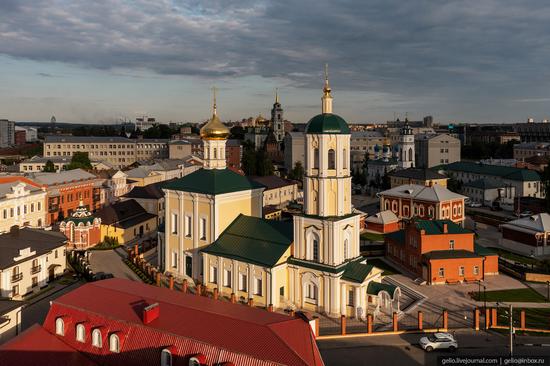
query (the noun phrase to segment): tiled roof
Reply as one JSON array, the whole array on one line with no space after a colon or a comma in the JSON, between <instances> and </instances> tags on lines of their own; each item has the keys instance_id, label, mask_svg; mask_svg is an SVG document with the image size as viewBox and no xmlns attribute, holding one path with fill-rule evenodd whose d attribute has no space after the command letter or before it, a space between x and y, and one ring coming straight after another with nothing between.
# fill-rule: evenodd
<instances>
[{"instance_id":1,"label":"tiled roof","mask_svg":"<svg viewBox=\"0 0 550 366\"><path fill-rule=\"evenodd\" d=\"M296 182L286 179L273 175L269 176L250 176L249 179L253 181L266 187L266 189L273 189L288 186L295 185Z\"/></svg>"},{"instance_id":2,"label":"tiled roof","mask_svg":"<svg viewBox=\"0 0 550 366\"><path fill-rule=\"evenodd\" d=\"M456 171L479 174L482 175L488 175L510 180L523 181L540 181L540 177L538 173L531 170L505 166L482 164L462 161L460 162L456 162L443 166L442 169L449 171Z\"/></svg>"},{"instance_id":3,"label":"tiled roof","mask_svg":"<svg viewBox=\"0 0 550 366\"><path fill-rule=\"evenodd\" d=\"M170 348L174 359L181 361L188 360L189 356L201 353L206 357L206 365L217 365L232 361L235 365L262 366L290 365L294 366L323 365L310 325L302 319L205 297L193 295L123 279L110 279L86 284L54 300L43 326L50 332L55 332L55 318L63 315L68 324L63 341L98 363L112 365L159 365L162 348ZM88 335L84 344L75 340L74 324L85 321L91 329L99 327L104 334L103 350L92 346ZM142 313L145 306L158 303L159 316L147 324L142 322ZM120 353L108 353L108 335L116 331L121 339Z\"/></svg>"},{"instance_id":4,"label":"tiled roof","mask_svg":"<svg viewBox=\"0 0 550 366\"><path fill-rule=\"evenodd\" d=\"M123 228L127 228L136 225L137 223L144 222L157 216L146 212L144 208L137 202L133 199L124 201L116 202L111 205L104 207L97 212L95 216L100 218L103 225L114 225Z\"/></svg>"},{"instance_id":5,"label":"tiled roof","mask_svg":"<svg viewBox=\"0 0 550 366\"><path fill-rule=\"evenodd\" d=\"M398 217L390 210L384 210L366 218L365 220L367 223L371 223L386 224L395 222L399 221Z\"/></svg>"},{"instance_id":6,"label":"tiled roof","mask_svg":"<svg viewBox=\"0 0 550 366\"><path fill-rule=\"evenodd\" d=\"M238 174L229 169L199 169L199 170L164 185L162 189L209 194L220 194L255 189L264 187L246 177Z\"/></svg>"},{"instance_id":7,"label":"tiled roof","mask_svg":"<svg viewBox=\"0 0 550 366\"><path fill-rule=\"evenodd\" d=\"M407 169L401 169L395 170L387 174L390 176L420 180L446 179L447 177L434 171L430 169L409 168Z\"/></svg>"},{"instance_id":8,"label":"tiled roof","mask_svg":"<svg viewBox=\"0 0 550 366\"><path fill-rule=\"evenodd\" d=\"M406 185L403 185L378 193L382 196L387 196L409 198L432 202L439 202L457 199L463 199L467 197L456 193L455 193L440 185L435 185L430 187L414 184L410 184Z\"/></svg>"},{"instance_id":9,"label":"tiled roof","mask_svg":"<svg viewBox=\"0 0 550 366\"><path fill-rule=\"evenodd\" d=\"M424 257L430 260L433 259L450 259L471 258L475 258L482 257L474 252L463 250L437 250L429 252L423 254Z\"/></svg>"},{"instance_id":10,"label":"tiled roof","mask_svg":"<svg viewBox=\"0 0 550 366\"><path fill-rule=\"evenodd\" d=\"M217 240L203 250L205 253L238 260L245 262L264 266L273 267L287 250L293 242L293 224L290 222L269 220L255 217L247 216L241 214L221 233Z\"/></svg>"},{"instance_id":11,"label":"tiled roof","mask_svg":"<svg viewBox=\"0 0 550 366\"><path fill-rule=\"evenodd\" d=\"M366 263L361 263L362 257L361 260L353 261L350 262L346 265L345 270L341 279L357 283L362 283L375 267Z\"/></svg>"},{"instance_id":12,"label":"tiled roof","mask_svg":"<svg viewBox=\"0 0 550 366\"><path fill-rule=\"evenodd\" d=\"M161 189L164 184L166 184L166 180L165 182L155 183L144 186L135 187L129 192L122 196L128 198L156 199L164 198L164 193L162 189Z\"/></svg>"},{"instance_id":13,"label":"tiled roof","mask_svg":"<svg viewBox=\"0 0 550 366\"><path fill-rule=\"evenodd\" d=\"M394 293L397 288L397 286L392 285L373 281L369 282L369 283L367 287L367 293L373 295L377 295L382 291L386 291L392 298Z\"/></svg>"},{"instance_id":14,"label":"tiled roof","mask_svg":"<svg viewBox=\"0 0 550 366\"><path fill-rule=\"evenodd\" d=\"M38 256L49 252L54 249L61 247L66 243L67 239L63 233L37 229L23 228L15 232L11 232L0 235L0 269L4 269L23 261L27 261ZM31 251L37 252L33 255L14 262L14 258L20 255L20 250L30 247Z\"/></svg>"},{"instance_id":15,"label":"tiled roof","mask_svg":"<svg viewBox=\"0 0 550 366\"><path fill-rule=\"evenodd\" d=\"M447 224L447 233L452 234L463 234L472 233L472 231L463 228L459 225L449 220L415 220L414 222L418 230L425 230L426 235L439 235L444 234L443 224Z\"/></svg>"}]
</instances>

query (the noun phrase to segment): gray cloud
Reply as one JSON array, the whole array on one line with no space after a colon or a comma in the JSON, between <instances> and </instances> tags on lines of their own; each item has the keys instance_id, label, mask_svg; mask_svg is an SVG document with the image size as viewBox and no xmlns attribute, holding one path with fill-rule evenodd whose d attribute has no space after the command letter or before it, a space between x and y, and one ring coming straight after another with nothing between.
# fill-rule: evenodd
<instances>
[{"instance_id":1,"label":"gray cloud","mask_svg":"<svg viewBox=\"0 0 550 366\"><path fill-rule=\"evenodd\" d=\"M508 101L548 99L550 46L548 46L550 6L546 1L474 0L448 2L387 0L301 1L280 0L276 1L186 1L50 0L0 1L0 52L15 57L43 61L57 61L101 69L147 69L162 75L189 75L215 79L254 76L276 78L286 85L301 88L319 88L323 64L328 61L332 80L339 90L377 92L399 101L420 99L427 109L438 110L436 103L461 104L476 110L490 103L497 108Z\"/></svg>"}]
</instances>

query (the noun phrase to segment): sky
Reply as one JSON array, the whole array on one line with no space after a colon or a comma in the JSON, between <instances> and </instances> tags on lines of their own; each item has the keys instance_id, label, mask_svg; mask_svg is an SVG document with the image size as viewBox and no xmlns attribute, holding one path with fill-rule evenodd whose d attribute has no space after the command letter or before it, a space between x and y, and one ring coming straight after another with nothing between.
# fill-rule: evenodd
<instances>
[{"instance_id":1,"label":"sky","mask_svg":"<svg viewBox=\"0 0 550 366\"><path fill-rule=\"evenodd\" d=\"M218 87L218 112L222 120L236 120L261 113L268 117L277 87L287 120L300 123L320 112L324 64L328 64L335 112L351 123L380 122L407 115L414 120L431 114L437 122L494 122L505 123L550 118L550 2L543 0L424 1L420 0L299 0L219 0L213 1L149 0L0 0L0 117L18 121L48 121L53 114L59 122L110 123L122 119L132 120L145 114L163 122L202 121L211 115L211 87Z\"/></svg>"}]
</instances>

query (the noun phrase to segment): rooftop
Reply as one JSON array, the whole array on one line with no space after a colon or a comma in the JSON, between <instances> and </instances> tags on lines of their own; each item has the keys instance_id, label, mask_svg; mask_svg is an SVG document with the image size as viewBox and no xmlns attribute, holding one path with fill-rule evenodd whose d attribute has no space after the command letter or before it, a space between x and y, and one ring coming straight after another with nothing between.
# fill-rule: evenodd
<instances>
[{"instance_id":1,"label":"rooftop","mask_svg":"<svg viewBox=\"0 0 550 366\"><path fill-rule=\"evenodd\" d=\"M208 194L220 194L248 190L263 188L263 186L229 169L200 169L181 178L180 178L165 184L162 189Z\"/></svg>"},{"instance_id":2,"label":"rooftop","mask_svg":"<svg viewBox=\"0 0 550 366\"><path fill-rule=\"evenodd\" d=\"M80 169L68 170L62 170L59 172L43 172L29 173L28 178L35 181L40 184L47 185L52 185L63 184L72 182L76 181L80 181L96 179L96 176L84 170L79 168Z\"/></svg>"},{"instance_id":3,"label":"rooftop","mask_svg":"<svg viewBox=\"0 0 550 366\"><path fill-rule=\"evenodd\" d=\"M129 192L122 196L128 198L155 199L159 199L164 197L164 192L161 187L167 182L171 182L172 180L168 181L165 181L157 183L150 184L145 186L136 186Z\"/></svg>"},{"instance_id":4,"label":"rooftop","mask_svg":"<svg viewBox=\"0 0 550 366\"><path fill-rule=\"evenodd\" d=\"M494 176L502 179L506 179L518 181L540 181L540 177L538 173L532 170L518 168L507 166L493 165L470 162L461 161L442 166L442 170L453 171L457 171L477 174Z\"/></svg>"},{"instance_id":5,"label":"rooftop","mask_svg":"<svg viewBox=\"0 0 550 366\"><path fill-rule=\"evenodd\" d=\"M447 177L432 170L428 169L412 168L407 169L395 170L387 174L390 176L420 180L446 179Z\"/></svg>"},{"instance_id":6,"label":"rooftop","mask_svg":"<svg viewBox=\"0 0 550 366\"><path fill-rule=\"evenodd\" d=\"M464 184L465 187L470 187L484 190L491 189L495 189L500 188L505 186L506 185L502 182L499 183L498 181L487 179L479 179L477 180L465 183Z\"/></svg>"},{"instance_id":7,"label":"rooftop","mask_svg":"<svg viewBox=\"0 0 550 366\"><path fill-rule=\"evenodd\" d=\"M123 228L127 228L150 219L157 216L147 212L138 202L133 199L114 203L99 210L95 216L101 219L101 223L105 225L114 225Z\"/></svg>"},{"instance_id":8,"label":"rooftop","mask_svg":"<svg viewBox=\"0 0 550 366\"><path fill-rule=\"evenodd\" d=\"M501 225L501 227L512 229L516 229L521 228L536 232L550 232L550 214L546 213L540 213L529 217L521 218L511 221L505 224Z\"/></svg>"},{"instance_id":9,"label":"rooftop","mask_svg":"<svg viewBox=\"0 0 550 366\"><path fill-rule=\"evenodd\" d=\"M266 187L266 189L274 189L287 186L291 186L296 184L296 182L291 180L285 179L275 175L268 176L250 176L249 179L253 181Z\"/></svg>"},{"instance_id":10,"label":"rooftop","mask_svg":"<svg viewBox=\"0 0 550 366\"><path fill-rule=\"evenodd\" d=\"M379 193L379 195L384 196L400 197L405 198L410 198L432 202L438 202L459 199L464 199L468 197L453 192L446 188L440 185L436 185L429 187L423 185L409 184L407 185L402 185Z\"/></svg>"},{"instance_id":11,"label":"rooftop","mask_svg":"<svg viewBox=\"0 0 550 366\"><path fill-rule=\"evenodd\" d=\"M22 228L11 232L0 235L0 269L4 269L12 266L20 262L28 260L44 254L62 246L66 243L67 239L63 233L36 229ZM20 251L30 247L29 255L19 258L21 254Z\"/></svg>"},{"instance_id":12,"label":"rooftop","mask_svg":"<svg viewBox=\"0 0 550 366\"><path fill-rule=\"evenodd\" d=\"M348 125L346 121L338 115L330 113L322 113L324 114L319 114L310 119L306 127L305 132L308 134L350 134L350 130Z\"/></svg>"},{"instance_id":13,"label":"rooftop","mask_svg":"<svg viewBox=\"0 0 550 366\"><path fill-rule=\"evenodd\" d=\"M418 230L425 230L426 235L439 235L444 234L444 225L447 225L447 234L472 234L473 232L469 230L464 228L450 220L414 220L413 222Z\"/></svg>"}]
</instances>

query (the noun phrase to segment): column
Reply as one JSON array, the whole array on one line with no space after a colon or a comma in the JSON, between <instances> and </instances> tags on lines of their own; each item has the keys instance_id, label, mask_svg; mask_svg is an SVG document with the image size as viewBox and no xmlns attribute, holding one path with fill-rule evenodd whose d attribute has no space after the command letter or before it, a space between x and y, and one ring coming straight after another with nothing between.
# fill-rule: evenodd
<instances>
[{"instance_id":1,"label":"column","mask_svg":"<svg viewBox=\"0 0 550 366\"><path fill-rule=\"evenodd\" d=\"M199 232L198 227L199 229L198 205L198 198L196 194L192 194L193 212L193 216L192 220L193 228L192 236L193 242L193 247L194 249L198 248ZM194 279L200 279L200 272L199 268L200 264L200 255L198 252L195 256L195 251L192 259L193 261L193 275ZM207 275L203 266L203 274L206 278Z\"/></svg>"},{"instance_id":2,"label":"column","mask_svg":"<svg viewBox=\"0 0 550 366\"><path fill-rule=\"evenodd\" d=\"M274 289L275 291L275 287L274 285L276 277L275 272L273 269L267 269L266 272L266 306L267 306L271 304L275 306L278 306L278 297L277 299Z\"/></svg>"},{"instance_id":3,"label":"column","mask_svg":"<svg viewBox=\"0 0 550 366\"><path fill-rule=\"evenodd\" d=\"M232 275L231 284L231 288L233 293L237 294L237 293L239 289L239 285L238 281L239 279L238 264L236 260L232 260L232 267L231 271Z\"/></svg>"},{"instance_id":4,"label":"column","mask_svg":"<svg viewBox=\"0 0 550 366\"><path fill-rule=\"evenodd\" d=\"M322 278L323 284L323 308L326 313L330 313L331 311L331 300L330 296L331 292L330 279L327 275Z\"/></svg>"},{"instance_id":5,"label":"column","mask_svg":"<svg viewBox=\"0 0 550 366\"><path fill-rule=\"evenodd\" d=\"M341 284L341 288L340 305L340 311L341 315L346 315L346 286L345 284Z\"/></svg>"},{"instance_id":6,"label":"column","mask_svg":"<svg viewBox=\"0 0 550 366\"><path fill-rule=\"evenodd\" d=\"M248 298L252 298L253 296L253 288L254 280L253 282L254 265L249 264L247 268L248 268Z\"/></svg>"},{"instance_id":7,"label":"column","mask_svg":"<svg viewBox=\"0 0 550 366\"><path fill-rule=\"evenodd\" d=\"M176 224L177 226L178 234L177 238L179 243L178 258L178 273L183 276L185 272L185 262L184 249L185 251L184 240L185 236L182 231L184 228L184 226L179 224L184 222L184 202L183 195L178 191L178 220ZM171 232L171 227L166 231L167 224L165 223L165 235L165 239L168 238ZM170 255L167 253L167 257ZM170 224L170 222L167 223Z\"/></svg>"},{"instance_id":8,"label":"column","mask_svg":"<svg viewBox=\"0 0 550 366\"><path fill-rule=\"evenodd\" d=\"M223 263L223 259L222 257L218 257L217 269L218 273L217 274L218 276L217 281L217 285L218 289L222 289L223 285L223 274L224 270Z\"/></svg>"},{"instance_id":9,"label":"column","mask_svg":"<svg viewBox=\"0 0 550 366\"><path fill-rule=\"evenodd\" d=\"M357 287L355 287L354 292L355 290L354 302L356 317L357 318L359 318L363 316L364 309L362 309L361 304L361 291L359 286Z\"/></svg>"}]
</instances>

